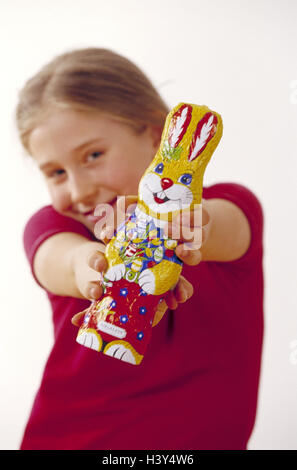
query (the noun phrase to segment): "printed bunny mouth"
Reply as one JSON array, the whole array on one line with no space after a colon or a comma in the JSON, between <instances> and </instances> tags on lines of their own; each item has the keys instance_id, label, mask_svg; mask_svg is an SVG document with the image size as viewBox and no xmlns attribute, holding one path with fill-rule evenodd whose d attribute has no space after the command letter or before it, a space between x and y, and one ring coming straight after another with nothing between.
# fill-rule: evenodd
<instances>
[{"instance_id":1,"label":"printed bunny mouth","mask_svg":"<svg viewBox=\"0 0 297 470\"><path fill-rule=\"evenodd\" d=\"M165 190L162 188L158 176L153 174L150 174L145 176L141 182L139 194L144 203L153 211L157 213L163 214L183 209L189 207L193 198L192 192L187 188L182 185L172 185L169 189Z\"/></svg>"},{"instance_id":2,"label":"printed bunny mouth","mask_svg":"<svg viewBox=\"0 0 297 470\"><path fill-rule=\"evenodd\" d=\"M162 204L170 200L166 195L164 191L162 191L155 193L153 192L154 201L159 204Z\"/></svg>"}]
</instances>

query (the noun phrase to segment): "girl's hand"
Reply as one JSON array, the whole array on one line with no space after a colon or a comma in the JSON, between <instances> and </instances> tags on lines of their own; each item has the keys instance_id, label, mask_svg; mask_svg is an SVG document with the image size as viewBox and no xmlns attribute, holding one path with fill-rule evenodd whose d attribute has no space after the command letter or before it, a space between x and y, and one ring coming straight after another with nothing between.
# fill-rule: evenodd
<instances>
[{"instance_id":1,"label":"girl's hand","mask_svg":"<svg viewBox=\"0 0 297 470\"><path fill-rule=\"evenodd\" d=\"M185 277L181 275L177 284L174 289L167 292L164 297L164 301L160 303L153 322L154 327L162 318L168 308L173 310L177 308L179 303L185 303L193 294L194 289L191 283L185 279ZM177 248L177 253L180 258L188 264L198 264L201 259L197 250L191 249L183 250L184 245L182 244ZM135 209L137 202L137 196L126 196L120 205L123 207L127 215L131 214ZM113 220L110 220L110 226L109 221L107 218L105 229L101 231L99 238L106 244L109 242L113 235ZM205 210L204 223L206 224L209 219L207 212ZM204 229L204 239L206 236L206 232ZM179 255L178 251L182 251ZM194 220L193 215L192 218Z\"/></svg>"},{"instance_id":2,"label":"girl's hand","mask_svg":"<svg viewBox=\"0 0 297 470\"><path fill-rule=\"evenodd\" d=\"M173 221L169 223L166 229L166 232L169 237L184 242L178 245L176 249L176 254L185 264L192 265L198 265L202 260L202 252L203 246L208 239L211 227L211 220L210 215L207 209L207 201L203 200L203 206L197 209L197 212L191 210L190 214L186 213L179 219L173 219Z\"/></svg>"},{"instance_id":3,"label":"girl's hand","mask_svg":"<svg viewBox=\"0 0 297 470\"><path fill-rule=\"evenodd\" d=\"M105 247L103 244L95 242L97 246L92 247L91 244L89 249L85 248L77 252L75 262L75 275L77 283L77 286L81 293L88 299L94 301L99 299L103 293L103 289L100 282L100 273L106 269L108 264L104 255ZM80 327L87 309L78 313L72 317L71 322L74 326ZM98 277L98 280L93 280Z\"/></svg>"},{"instance_id":4,"label":"girl's hand","mask_svg":"<svg viewBox=\"0 0 297 470\"><path fill-rule=\"evenodd\" d=\"M163 317L167 309L175 310L178 306L179 303L183 303L187 301L193 294L194 290L192 285L184 276L180 275L179 279L177 284L173 290L169 290L164 296L164 301L160 302L156 313L153 322L153 326L156 326Z\"/></svg>"},{"instance_id":5,"label":"girl's hand","mask_svg":"<svg viewBox=\"0 0 297 470\"><path fill-rule=\"evenodd\" d=\"M159 304L158 309L155 315L153 322L153 326L156 326L163 317L167 309L169 308L173 310L177 308L179 303L183 303L187 301L193 294L193 285L182 276L180 276L178 283L173 291L169 291L164 295L165 300ZM77 314L72 317L71 321L74 326L80 327L87 309L86 310ZM99 271L101 264L101 260L98 259L96 254L91 257L89 266L93 266L94 271L99 265ZM101 297L103 292L101 286L98 291L96 289L96 300ZM90 287L92 288L92 283L90 283ZM99 294L97 298L97 293Z\"/></svg>"},{"instance_id":6,"label":"girl's hand","mask_svg":"<svg viewBox=\"0 0 297 470\"><path fill-rule=\"evenodd\" d=\"M84 274L81 273L81 267L84 262L80 256L84 257L84 255L79 255L76 265L78 266L77 281L79 289L85 296L91 300L97 300L103 295L103 290L99 282L95 282L89 279L90 275L90 269L93 270L92 277L94 276L94 271L100 273L107 269L107 261L103 254L105 250L101 248L100 251L96 250L90 252L87 261L87 267ZM177 308L179 303L185 303L193 294L193 287L191 283L184 278L184 276L180 276L179 280L174 289L166 293L164 297L164 301L160 303L153 321L153 326L157 325L162 318L168 308L173 310ZM113 225L114 220L109 220L107 219L105 223L105 229L99 234L100 240L106 244L109 242L113 235L114 228ZM137 200L137 196L126 196L124 202L125 211L132 213L136 206ZM72 317L72 323L79 328L83 319L85 312L81 312Z\"/></svg>"},{"instance_id":7,"label":"girl's hand","mask_svg":"<svg viewBox=\"0 0 297 470\"><path fill-rule=\"evenodd\" d=\"M202 259L202 251L203 245L208 238L210 230L211 222L210 216L206 208L203 207L199 209L200 211L198 218L196 213L191 212L190 217L184 218L183 217L178 221L173 220L164 231L170 238L175 239L175 234L180 234L176 238L185 242L177 246L176 251L177 256L185 263L189 265L198 265ZM161 302L155 315L153 326L154 326L162 319L168 307L173 310L177 308L179 303L187 301L193 294L194 290L192 284L181 275L175 288L167 292L165 296L165 300ZM195 222L197 222L197 217L201 222L201 226L200 224L195 227Z\"/></svg>"},{"instance_id":8,"label":"girl's hand","mask_svg":"<svg viewBox=\"0 0 297 470\"><path fill-rule=\"evenodd\" d=\"M107 269L107 261L104 255L105 249L104 243L96 242L86 242L76 248L74 253L72 262L74 275L77 288L82 295L84 297L90 300L97 300L103 295L103 289L100 280L100 273Z\"/></svg>"}]
</instances>

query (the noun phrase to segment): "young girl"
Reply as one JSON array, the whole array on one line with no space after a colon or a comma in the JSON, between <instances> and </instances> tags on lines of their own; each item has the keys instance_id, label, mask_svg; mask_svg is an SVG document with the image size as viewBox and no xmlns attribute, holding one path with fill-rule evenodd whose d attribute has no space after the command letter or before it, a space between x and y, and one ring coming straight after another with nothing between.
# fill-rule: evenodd
<instances>
[{"instance_id":1,"label":"young girl","mask_svg":"<svg viewBox=\"0 0 297 470\"><path fill-rule=\"evenodd\" d=\"M42 208L29 219L24 232L24 246L35 280L45 291L52 306L55 339L22 441L21 449L245 449L255 421L263 332L263 299L262 244L263 216L259 201L250 190L239 184L221 183L203 188L203 242L200 250L184 250L183 244L178 246L177 253L184 263L183 274L174 290L166 296L167 313L155 316L152 339L141 365L133 366L81 346L75 340L80 319L76 314L89 306L91 300L100 298L102 291L98 282L99 274L106 269L104 235L100 241L93 233L97 219L93 214L97 204L108 203L115 208L117 196L136 195L140 178L156 153L168 108L151 83L137 67L124 57L105 49L90 48L67 53L57 57L26 83L21 91L17 111L17 124L23 146L34 159L44 175L53 204ZM136 199L131 197L126 204Z\"/></svg>"}]
</instances>

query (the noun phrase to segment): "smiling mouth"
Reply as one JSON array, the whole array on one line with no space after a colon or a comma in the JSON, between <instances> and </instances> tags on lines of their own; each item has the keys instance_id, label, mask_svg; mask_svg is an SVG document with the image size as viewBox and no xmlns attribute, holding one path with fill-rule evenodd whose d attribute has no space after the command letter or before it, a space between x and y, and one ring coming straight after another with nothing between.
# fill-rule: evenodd
<instances>
[{"instance_id":1,"label":"smiling mouth","mask_svg":"<svg viewBox=\"0 0 297 470\"><path fill-rule=\"evenodd\" d=\"M145 184L145 188L153 195L154 201L158 204L163 204L171 200L171 199L167 197L164 190L163 190L156 192L152 191L148 184Z\"/></svg>"},{"instance_id":2,"label":"smiling mouth","mask_svg":"<svg viewBox=\"0 0 297 470\"><path fill-rule=\"evenodd\" d=\"M101 218L104 214L96 215L94 215L94 213L96 209L97 206L94 207L94 208L87 212L81 214L89 220L93 221L97 219L97 220ZM112 209L114 205L117 201L117 198L115 198L113 199L107 203L103 203L101 204L106 204L112 207ZM100 205L100 204L101 203L97 204Z\"/></svg>"},{"instance_id":3,"label":"smiling mouth","mask_svg":"<svg viewBox=\"0 0 297 470\"><path fill-rule=\"evenodd\" d=\"M153 193L152 192L155 202L159 204L162 204L170 200L166 195L164 191L159 191L161 192Z\"/></svg>"}]
</instances>

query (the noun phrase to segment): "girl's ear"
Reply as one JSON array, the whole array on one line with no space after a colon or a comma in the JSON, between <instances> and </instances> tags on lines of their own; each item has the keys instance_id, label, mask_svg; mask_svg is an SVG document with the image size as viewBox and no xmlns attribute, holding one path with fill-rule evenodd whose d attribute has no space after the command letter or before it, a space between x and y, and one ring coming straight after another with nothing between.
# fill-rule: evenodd
<instances>
[{"instance_id":1,"label":"girl's ear","mask_svg":"<svg viewBox=\"0 0 297 470\"><path fill-rule=\"evenodd\" d=\"M163 128L156 126L148 125L147 129L152 140L154 150L157 151L160 145Z\"/></svg>"}]
</instances>

